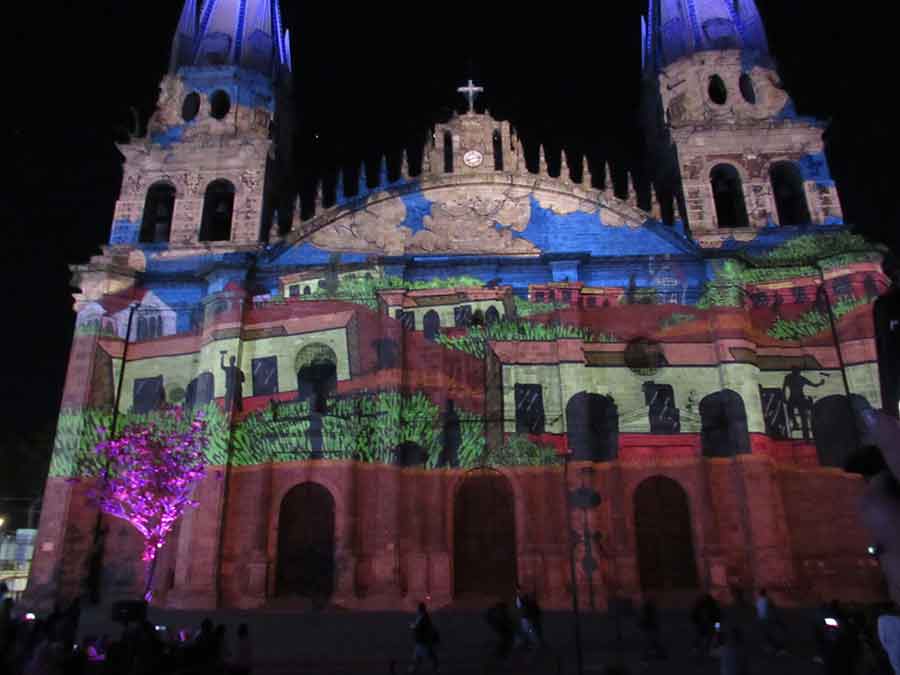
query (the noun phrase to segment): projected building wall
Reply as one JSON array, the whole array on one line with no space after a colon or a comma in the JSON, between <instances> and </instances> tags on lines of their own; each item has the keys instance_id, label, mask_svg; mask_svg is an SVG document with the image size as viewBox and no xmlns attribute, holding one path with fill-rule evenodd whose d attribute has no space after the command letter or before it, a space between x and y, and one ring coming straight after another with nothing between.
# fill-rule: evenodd
<instances>
[{"instance_id":1,"label":"projected building wall","mask_svg":"<svg viewBox=\"0 0 900 675\"><path fill-rule=\"evenodd\" d=\"M76 594L94 544L95 509L87 497L100 470L93 450L99 427L109 427L118 393L119 425L155 419L170 404L205 411L212 435L207 476L196 492L201 507L186 515L161 557L155 601L171 607L263 606L272 601L311 598L357 609L412 606L426 596L443 605L470 594L502 596L520 582L551 608L570 604L568 508L574 508L598 543L576 545L577 583L591 607L602 608L612 593L634 596L707 588L725 598L732 587L766 586L790 602L822 597L872 598L881 590L854 512L862 481L840 469L858 443L849 405L882 406L871 303L887 289L879 252L845 227L816 122L797 118L763 55L740 42L748 19L712 12L715 30L735 29L728 43L701 42L662 62L653 51L682 11L652 3L647 46L647 119L660 171L648 194L615 195L605 167L575 167L550 177L542 150L537 174L528 172L521 143L510 125L470 110L433 129L420 167L363 172L353 189L342 177L333 200L317 195L313 217L301 220L288 193L291 142L268 136L272 118L289 127L290 60L275 1L240 4L258 23L253 38L269 59L203 60L232 26L227 2L209 3L198 24L189 1L148 136L121 147L127 160L109 246L76 271L78 319L30 587L37 600ZM104 542L106 592L125 596L140 585L139 539L123 523L109 522ZM676 97L659 81L690 72ZM722 108L720 82L735 104Z\"/></svg>"}]
</instances>

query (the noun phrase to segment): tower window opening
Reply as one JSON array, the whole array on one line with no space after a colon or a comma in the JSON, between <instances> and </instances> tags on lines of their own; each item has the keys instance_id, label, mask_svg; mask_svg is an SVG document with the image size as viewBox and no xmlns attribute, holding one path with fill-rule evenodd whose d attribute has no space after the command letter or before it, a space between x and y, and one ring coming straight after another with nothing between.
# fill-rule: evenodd
<instances>
[{"instance_id":1,"label":"tower window opening","mask_svg":"<svg viewBox=\"0 0 900 675\"><path fill-rule=\"evenodd\" d=\"M716 73L709 78L708 94L711 101L718 105L723 105L726 103L728 96L728 92L725 84L721 77Z\"/></svg>"},{"instance_id":2,"label":"tower window opening","mask_svg":"<svg viewBox=\"0 0 900 675\"><path fill-rule=\"evenodd\" d=\"M494 169L497 171L504 171L503 158L503 148L501 134L499 130L494 130L492 137L493 142L494 164Z\"/></svg>"},{"instance_id":3,"label":"tower window opening","mask_svg":"<svg viewBox=\"0 0 900 675\"><path fill-rule=\"evenodd\" d=\"M811 220L800 171L794 162L782 161L773 164L770 168L769 173L778 216L779 224L784 225L793 225L808 224Z\"/></svg>"},{"instance_id":4,"label":"tower window opening","mask_svg":"<svg viewBox=\"0 0 900 675\"><path fill-rule=\"evenodd\" d=\"M745 203L741 178L737 170L733 165L721 164L714 167L710 174L710 178L715 206L717 221L719 228L736 228L749 226L749 221Z\"/></svg>"},{"instance_id":5,"label":"tower window opening","mask_svg":"<svg viewBox=\"0 0 900 675\"><path fill-rule=\"evenodd\" d=\"M175 187L167 183L158 183L151 186L148 191L145 202L139 240L142 243L160 243L169 242L176 195Z\"/></svg>"},{"instance_id":6,"label":"tower window opening","mask_svg":"<svg viewBox=\"0 0 900 675\"><path fill-rule=\"evenodd\" d=\"M216 180L209 185L205 193L202 222L199 241L227 241L231 239L231 235L235 190L234 185L226 180Z\"/></svg>"},{"instance_id":7,"label":"tower window opening","mask_svg":"<svg viewBox=\"0 0 900 675\"><path fill-rule=\"evenodd\" d=\"M200 95L196 92L192 92L185 97L181 112L183 120L187 122L193 121L197 116L199 112L201 104L201 100Z\"/></svg>"},{"instance_id":8,"label":"tower window opening","mask_svg":"<svg viewBox=\"0 0 900 675\"><path fill-rule=\"evenodd\" d=\"M228 93L223 90L216 90L210 97L210 113L212 117L218 120L224 119L230 111L231 103Z\"/></svg>"},{"instance_id":9,"label":"tower window opening","mask_svg":"<svg viewBox=\"0 0 900 675\"><path fill-rule=\"evenodd\" d=\"M755 88L751 76L746 72L741 74L739 81L739 88L742 96L747 103L754 104L757 102Z\"/></svg>"},{"instance_id":10,"label":"tower window opening","mask_svg":"<svg viewBox=\"0 0 900 675\"><path fill-rule=\"evenodd\" d=\"M443 147L444 159L444 169L445 173L453 173L453 141L451 132L445 130L444 135L444 143Z\"/></svg>"}]
</instances>

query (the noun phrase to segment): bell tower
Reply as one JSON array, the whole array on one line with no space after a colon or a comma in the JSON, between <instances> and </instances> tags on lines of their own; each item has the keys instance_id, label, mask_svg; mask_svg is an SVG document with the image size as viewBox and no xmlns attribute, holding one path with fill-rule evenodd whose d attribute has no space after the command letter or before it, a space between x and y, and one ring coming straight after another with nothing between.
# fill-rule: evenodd
<instances>
[{"instance_id":1,"label":"bell tower","mask_svg":"<svg viewBox=\"0 0 900 675\"><path fill-rule=\"evenodd\" d=\"M110 245L158 244L173 247L240 248L267 239L274 225L289 229L291 214L290 184L292 148L291 111L291 62L289 34L283 28L278 0L202 0L186 0L174 38L169 71L162 81L156 110L150 120L146 136L119 146L126 159L121 194L117 203Z\"/></svg>"},{"instance_id":2,"label":"bell tower","mask_svg":"<svg viewBox=\"0 0 900 675\"><path fill-rule=\"evenodd\" d=\"M650 0L646 21L643 55L645 78L643 113L654 162L662 168L655 178L679 197L680 216L687 221L693 236L701 245L717 247L726 239L751 240L762 227L840 224L843 218L838 196L825 159L821 122L798 115L772 63L761 18L753 0Z\"/></svg>"},{"instance_id":3,"label":"bell tower","mask_svg":"<svg viewBox=\"0 0 900 675\"><path fill-rule=\"evenodd\" d=\"M426 150L427 165L432 173L491 174L497 171L516 172L520 166L524 170L524 161L521 157L520 145L509 122L497 122L486 112L482 114L475 111L474 101L476 96L483 92L483 87L477 85L470 79L466 85L458 88L457 92L467 97L468 105L466 113L453 116L448 122L436 126L430 143Z\"/></svg>"}]
</instances>

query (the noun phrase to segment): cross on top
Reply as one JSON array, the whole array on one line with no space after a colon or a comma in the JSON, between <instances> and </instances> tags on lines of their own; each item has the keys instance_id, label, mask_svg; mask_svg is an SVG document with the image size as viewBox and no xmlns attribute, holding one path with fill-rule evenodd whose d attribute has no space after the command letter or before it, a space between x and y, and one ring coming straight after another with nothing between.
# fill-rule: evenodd
<instances>
[{"instance_id":1,"label":"cross on top","mask_svg":"<svg viewBox=\"0 0 900 675\"><path fill-rule=\"evenodd\" d=\"M474 100L476 95L481 93L484 91L483 87L474 85L473 81L470 77L466 86L460 87L456 91L467 96L469 105L468 112L474 112Z\"/></svg>"}]
</instances>

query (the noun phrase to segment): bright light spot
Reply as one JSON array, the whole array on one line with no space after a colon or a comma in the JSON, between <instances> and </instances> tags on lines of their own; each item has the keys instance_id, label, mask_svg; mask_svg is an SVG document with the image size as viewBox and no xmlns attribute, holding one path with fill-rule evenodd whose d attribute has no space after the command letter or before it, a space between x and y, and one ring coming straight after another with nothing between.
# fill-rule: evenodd
<instances>
[{"instance_id":1,"label":"bright light spot","mask_svg":"<svg viewBox=\"0 0 900 675\"><path fill-rule=\"evenodd\" d=\"M25 620L28 621L32 621L36 620L36 618L35 614L29 612L25 614Z\"/></svg>"},{"instance_id":2,"label":"bright light spot","mask_svg":"<svg viewBox=\"0 0 900 675\"><path fill-rule=\"evenodd\" d=\"M825 620L825 624L830 627L834 628L838 627L839 623L837 619L830 617L826 617Z\"/></svg>"}]
</instances>

